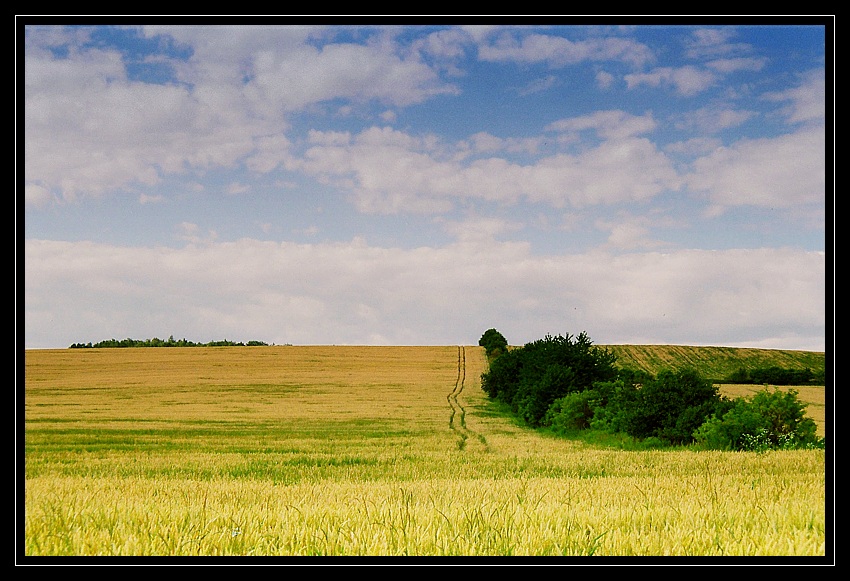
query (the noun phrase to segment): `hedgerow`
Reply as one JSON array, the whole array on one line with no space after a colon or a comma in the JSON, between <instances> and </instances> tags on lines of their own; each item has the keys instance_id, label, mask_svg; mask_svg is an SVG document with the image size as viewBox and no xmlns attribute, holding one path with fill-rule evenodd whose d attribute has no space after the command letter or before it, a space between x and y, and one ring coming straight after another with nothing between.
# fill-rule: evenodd
<instances>
[{"instance_id":1,"label":"hedgerow","mask_svg":"<svg viewBox=\"0 0 850 581\"><path fill-rule=\"evenodd\" d=\"M817 438L815 421L805 416L805 403L798 400L796 391L761 391L751 398L728 399L720 394L714 383L692 368L663 370L656 374L617 367L615 354L593 345L586 331L576 336L550 336L510 350L500 351L490 359L490 368L481 375L481 386L490 398L507 405L511 412L530 427L547 429L562 435L587 430L626 434L636 440L660 442L666 445L691 445L709 449L754 450L824 447L824 440ZM495 328L484 335L494 336ZM482 337L482 346L488 342Z\"/></svg>"}]
</instances>

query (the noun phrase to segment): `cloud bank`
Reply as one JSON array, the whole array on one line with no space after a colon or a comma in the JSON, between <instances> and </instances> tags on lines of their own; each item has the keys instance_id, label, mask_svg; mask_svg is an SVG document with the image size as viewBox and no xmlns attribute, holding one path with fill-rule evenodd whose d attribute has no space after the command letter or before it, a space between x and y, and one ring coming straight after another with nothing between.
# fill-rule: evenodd
<instances>
[{"instance_id":1,"label":"cloud bank","mask_svg":"<svg viewBox=\"0 0 850 581\"><path fill-rule=\"evenodd\" d=\"M197 341L227 339L303 344L344 343L385 345L406 344L475 344L483 331L495 326L515 345L545 336L586 330L597 344L667 343L758 347L778 340L798 349L824 351L825 254L784 249L654 252L615 255L599 252L578 255L534 256L524 243L498 243L484 236L440 248L424 247L409 250L371 246L365 240L315 245L246 240L171 248L120 248L84 242L26 241L26 326L42 332L28 334L28 347L36 348L115 338L185 337Z\"/></svg>"}]
</instances>

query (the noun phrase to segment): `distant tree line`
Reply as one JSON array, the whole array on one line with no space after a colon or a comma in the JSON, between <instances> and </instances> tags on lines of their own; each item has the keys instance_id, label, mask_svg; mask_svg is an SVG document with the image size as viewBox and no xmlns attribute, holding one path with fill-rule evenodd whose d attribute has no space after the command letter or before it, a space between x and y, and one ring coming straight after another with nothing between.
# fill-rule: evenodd
<instances>
[{"instance_id":1,"label":"distant tree line","mask_svg":"<svg viewBox=\"0 0 850 581\"><path fill-rule=\"evenodd\" d=\"M816 423L804 413L807 404L798 400L796 391L763 390L751 398L730 399L720 395L716 386L694 369L664 370L655 375L642 371L620 368L613 353L595 346L584 331L577 336L552 336L509 349L500 345L492 357L487 346L493 344L497 331L490 329L479 342L488 352L489 368L481 375L481 387L490 398L506 405L514 415L530 427L548 429L561 436L586 430L617 434L624 433L647 446L692 445L712 449L756 450L824 447L824 439L816 437Z\"/></svg>"},{"instance_id":2,"label":"distant tree line","mask_svg":"<svg viewBox=\"0 0 850 581\"><path fill-rule=\"evenodd\" d=\"M75 343L68 347L72 349L85 348L116 348L139 347L200 347L223 346L267 346L265 342L253 340L246 343L230 341L225 339L221 341L213 341L206 343L200 343L189 341L184 338L176 341L172 335L166 341L155 337L151 339L137 340L128 338L121 340L111 339L94 343Z\"/></svg>"},{"instance_id":3,"label":"distant tree line","mask_svg":"<svg viewBox=\"0 0 850 581\"><path fill-rule=\"evenodd\" d=\"M797 385L825 385L825 369L820 369L814 372L809 368L801 369L793 369L776 366L771 366L753 369L739 368L726 379L725 383L752 384L758 384L782 386Z\"/></svg>"}]
</instances>

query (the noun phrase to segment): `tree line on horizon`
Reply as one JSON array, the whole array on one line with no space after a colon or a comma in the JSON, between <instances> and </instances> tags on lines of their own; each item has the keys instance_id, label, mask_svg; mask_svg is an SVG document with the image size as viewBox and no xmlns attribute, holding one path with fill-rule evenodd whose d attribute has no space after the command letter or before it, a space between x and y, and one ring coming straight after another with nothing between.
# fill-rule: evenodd
<instances>
[{"instance_id":1,"label":"tree line on horizon","mask_svg":"<svg viewBox=\"0 0 850 581\"><path fill-rule=\"evenodd\" d=\"M88 348L116 348L139 347L202 347L225 346L267 346L268 344L261 341L251 340L246 343L230 341L226 339L219 341L213 341L205 343L188 341L184 338L179 340L175 340L172 334L166 341L155 337L151 339L139 340L128 338L121 340L111 339L94 343L75 343L69 346L70 349Z\"/></svg>"}]
</instances>

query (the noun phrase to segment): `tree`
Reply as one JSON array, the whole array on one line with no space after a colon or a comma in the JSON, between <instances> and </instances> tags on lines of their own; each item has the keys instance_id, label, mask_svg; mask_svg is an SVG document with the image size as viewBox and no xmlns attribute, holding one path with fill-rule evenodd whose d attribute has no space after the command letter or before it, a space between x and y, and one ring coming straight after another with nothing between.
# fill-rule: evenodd
<instances>
[{"instance_id":1,"label":"tree","mask_svg":"<svg viewBox=\"0 0 850 581\"><path fill-rule=\"evenodd\" d=\"M518 387L524 358L522 348L506 351L500 356L490 362L489 369L481 375L481 387L490 398L511 404Z\"/></svg>"},{"instance_id":2,"label":"tree","mask_svg":"<svg viewBox=\"0 0 850 581\"><path fill-rule=\"evenodd\" d=\"M492 359L499 356L507 350L508 342L502 334L494 328L486 330L479 340L479 346L484 347L488 358Z\"/></svg>"},{"instance_id":3,"label":"tree","mask_svg":"<svg viewBox=\"0 0 850 581\"><path fill-rule=\"evenodd\" d=\"M590 389L596 381L609 381L615 379L618 372L614 365L616 357L606 349L601 349L593 345L586 333L582 332L577 337L548 335L543 339L526 344L522 347L509 350L492 361L489 370L482 375L482 389L492 398L508 404L511 410L533 426L541 426L550 406L558 399L570 393Z\"/></svg>"},{"instance_id":4,"label":"tree","mask_svg":"<svg viewBox=\"0 0 850 581\"><path fill-rule=\"evenodd\" d=\"M564 365L553 364L546 367L540 377L528 377L520 383L516 397L516 410L520 417L530 425L534 426L541 425L550 407L557 400L572 392L581 390L581 386L577 385L577 376L572 368Z\"/></svg>"},{"instance_id":5,"label":"tree","mask_svg":"<svg viewBox=\"0 0 850 581\"><path fill-rule=\"evenodd\" d=\"M695 369L686 369L675 372L667 369L659 373L656 378L629 392L628 406L618 410L624 431L633 437L640 438L656 437L674 444L688 443L692 441L694 431L716 412L721 399L712 381L703 378Z\"/></svg>"},{"instance_id":6,"label":"tree","mask_svg":"<svg viewBox=\"0 0 850 581\"><path fill-rule=\"evenodd\" d=\"M733 383L746 383L770 385L804 385L812 383L823 384L823 372L819 375L814 372L809 368L799 369L784 368L777 366L768 366L749 370L740 368L731 374L726 381Z\"/></svg>"}]
</instances>

